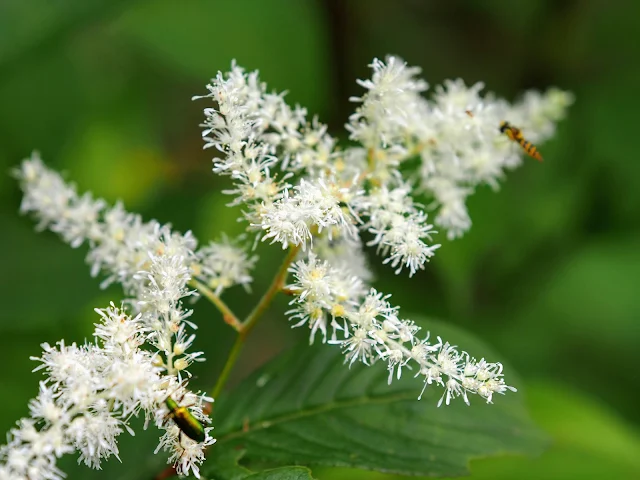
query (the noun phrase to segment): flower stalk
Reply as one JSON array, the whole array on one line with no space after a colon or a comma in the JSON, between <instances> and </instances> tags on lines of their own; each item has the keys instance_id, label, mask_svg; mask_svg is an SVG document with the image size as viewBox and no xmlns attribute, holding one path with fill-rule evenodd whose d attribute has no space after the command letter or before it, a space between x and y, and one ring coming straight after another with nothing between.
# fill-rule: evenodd
<instances>
[{"instance_id":1,"label":"flower stalk","mask_svg":"<svg viewBox=\"0 0 640 480\"><path fill-rule=\"evenodd\" d=\"M191 279L189 283L194 287L213 304L220 312L225 323L226 323L239 333L242 329L242 323L233 312L219 296L214 293L214 292L201 282L195 279Z\"/></svg>"},{"instance_id":2,"label":"flower stalk","mask_svg":"<svg viewBox=\"0 0 640 480\"><path fill-rule=\"evenodd\" d=\"M222 391L235 364L241 351L247 336L267 309L277 293L281 291L286 281L288 270L299 252L299 248L295 247L291 247L268 288L254 309L246 319L240 323L237 330L238 334L230 351L222 371L216 382L214 387L211 392L212 398L217 398Z\"/></svg>"}]
</instances>

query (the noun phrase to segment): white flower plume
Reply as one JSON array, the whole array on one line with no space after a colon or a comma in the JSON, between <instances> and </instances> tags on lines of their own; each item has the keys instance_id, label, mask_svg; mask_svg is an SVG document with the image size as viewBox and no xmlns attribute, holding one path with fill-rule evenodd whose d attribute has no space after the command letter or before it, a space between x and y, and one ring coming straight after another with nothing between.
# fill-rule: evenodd
<instances>
[{"instance_id":1,"label":"white flower plume","mask_svg":"<svg viewBox=\"0 0 640 480\"><path fill-rule=\"evenodd\" d=\"M196 397L185 389L189 366L194 362L204 360L202 352L192 350L195 325L189 319L192 312L184 306L184 299L196 293L188 287L190 280L196 276L209 284L219 282L219 292L236 284L248 286L252 279L249 273L256 259L248 256L236 245L213 243L201 250L196 249L197 242L191 234L180 234L154 221L144 223L140 216L126 212L120 203L109 210L105 201L77 195L75 187L64 182L60 175L45 166L36 153L15 172L25 193L21 209L37 217L41 228L50 228L74 246L89 243L88 259L94 275L103 272L107 274L103 287L114 281L121 283L127 298L123 301L133 316L114 307L98 311L103 320L95 329L96 344L66 346L63 340L56 349L45 344L41 367L48 375L39 397L32 402L33 418L23 420L8 445L2 448L4 466L18 478L47 478L51 475L62 475L55 467L55 459L67 451L79 450L83 462L98 469L102 459L118 454L116 438L128 425L128 419L141 411L166 431L159 446L169 450L179 472L198 474L198 465L204 460L204 448L215 440L208 435L205 442L193 442L171 426L163 403L168 396L177 396L187 402L192 413L204 423L209 421L202 413L203 397ZM61 435L59 452L40 458L32 448L25 433L33 430L44 435ZM22 455L29 455L27 464L40 466L38 471L12 467ZM47 418L59 418L53 428L45 430L40 424L40 412L46 412ZM236 256L221 260L222 251Z\"/></svg>"},{"instance_id":2,"label":"white flower plume","mask_svg":"<svg viewBox=\"0 0 640 480\"><path fill-rule=\"evenodd\" d=\"M469 395L478 395L491 404L494 393L504 394L508 390L517 391L504 382L501 363L488 363L485 359L477 360L438 337L436 342L431 342L429 332L423 337L417 336L421 329L413 321L399 318L399 308L391 305L388 300L391 295L385 295L372 288L367 290L359 279L343 269L334 267L310 254L306 259L297 261L290 269L295 281L287 287L296 296L291 302L294 308L288 312L295 327L307 325L311 333L310 342L319 331L326 343L329 328L331 332L329 343L340 345L345 355L345 363L352 364L357 361L370 365L380 360L386 363L389 373L388 382L401 377L404 368L414 368L415 376L420 376L424 384L420 398L427 386L433 384L445 389L437 406L443 403L448 405L453 398L460 397L469 405Z\"/></svg>"},{"instance_id":3,"label":"white flower plume","mask_svg":"<svg viewBox=\"0 0 640 480\"><path fill-rule=\"evenodd\" d=\"M445 230L449 239L460 236L472 226L465 202L479 184L496 187L505 170L520 164L521 148L499 131L500 122L507 120L520 128L533 141L541 141L553 134L555 122L562 118L573 97L555 88L543 95L529 91L519 103L511 104L490 94L481 95L483 84L468 87L460 80L444 82L429 99L422 96L429 86L419 76L420 68L407 66L399 57L388 57L386 61L374 59L372 79L358 81L366 90L363 96L351 98L360 105L346 126L352 140L359 144L340 149L317 119L308 120L305 108L287 106L283 94L269 93L256 72L247 73L234 63L230 72L218 74L207 87L209 93L204 98L214 101L214 106L206 108L203 134L205 148L214 147L221 156L214 158L213 172L231 177L235 187L226 192L235 196L234 204L243 204L249 231L258 231L262 239L280 243L282 247L299 246L305 249L324 228L331 227L331 235L356 236L367 230L376 237L370 242L398 274L405 268L412 275L424 268L439 246L431 240L436 231L432 223ZM412 174L405 179L399 172L402 164L416 159L420 161ZM412 198L417 195L426 198L429 211L435 209L435 217L431 224L427 219L427 211Z\"/></svg>"},{"instance_id":4,"label":"white flower plume","mask_svg":"<svg viewBox=\"0 0 640 480\"><path fill-rule=\"evenodd\" d=\"M191 400L190 410L204 425L210 421L202 410L204 397L194 395L158 359L158 353L140 348L147 343L155 343L155 332L145 321L142 313L133 317L112 304L107 309L95 309L101 318L94 331L96 342L79 345L73 343L68 345L62 340L55 346L44 343L42 357L32 358L41 364L33 370L45 372L46 379L40 382L39 395L29 403L30 417L20 420L16 428L11 430L7 444L0 447L0 472L4 478L37 480L42 479L60 479L65 476L56 466L57 459L66 453L79 452L79 461L90 467L99 469L103 460L119 454L117 437L126 430L133 433L129 425L130 418L142 414L161 428L166 429L161 445L171 443L173 449L189 451L181 457L180 468L186 473L191 469L196 475L203 458L204 448L215 441L210 435L210 427L205 427L206 441L195 445L187 444L166 417L165 398L178 395Z\"/></svg>"},{"instance_id":5,"label":"white flower plume","mask_svg":"<svg viewBox=\"0 0 640 480\"><path fill-rule=\"evenodd\" d=\"M87 242L89 249L86 260L91 267L92 277L102 273L107 275L101 286L105 287L115 282L122 284L126 296L137 298L142 294L150 280L148 276L139 272L149 272L154 262L170 258L174 268L182 270L182 275L198 276L206 283L223 283L224 290L238 284L248 286L252 280L250 273L257 257L247 255L240 247L232 245L228 240L197 249L197 240L190 231L183 234L173 231L170 224L163 225L154 220L145 223L140 215L127 212L120 202L110 209L103 199L94 200L89 193L79 196L74 185L66 183L58 173L46 167L35 151L30 158L24 160L13 173L20 181L24 194L20 210L37 218L39 229L50 228L75 248ZM234 276L220 280L220 268L229 267L231 259L223 266L213 257L223 248L235 257Z\"/></svg>"},{"instance_id":6,"label":"white flower plume","mask_svg":"<svg viewBox=\"0 0 640 480\"><path fill-rule=\"evenodd\" d=\"M466 199L480 183L496 187L505 170L520 165L520 147L499 132L500 121L508 121L522 130L530 141L537 142L547 139L554 133L554 126L564 115L573 98L570 93L553 88L544 93L527 92L521 101L511 104L490 94L480 95L484 86L481 82L469 87L461 80L445 81L444 85L436 87L430 100L421 95L427 88L427 84L418 77L421 69L408 66L397 57L388 57L386 62L376 59L372 64L373 74L372 79L358 82L368 90L362 97L354 98L360 105L347 126L351 137L375 154L374 172L384 184L390 172L403 162L417 156L420 160L418 193L432 199L437 210L435 224L447 230L449 239L460 236L470 228L471 223L466 206Z\"/></svg>"}]
</instances>

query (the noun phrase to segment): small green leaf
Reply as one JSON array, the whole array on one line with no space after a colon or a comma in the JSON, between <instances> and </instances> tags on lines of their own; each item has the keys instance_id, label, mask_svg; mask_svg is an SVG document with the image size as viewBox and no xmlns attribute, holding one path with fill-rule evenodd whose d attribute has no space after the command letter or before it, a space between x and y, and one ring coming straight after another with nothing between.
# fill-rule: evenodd
<instances>
[{"instance_id":1,"label":"small green leaf","mask_svg":"<svg viewBox=\"0 0 640 480\"><path fill-rule=\"evenodd\" d=\"M338 348L327 344L313 347L305 346L283 355L248 378L234 391L217 399L214 414L217 442L210 463L216 469L216 456L235 450L247 451L243 458L249 467L255 462L271 465L301 464L351 467L412 475L447 476L468 474L468 461L473 458L502 454L538 454L542 449L545 440L526 414L521 392L495 398L495 405L487 405L479 398L473 398L470 408L460 401L449 407L436 408L436 403L443 390L429 386L422 401L416 400L423 384L407 370L402 379L387 386L387 371L383 365L347 367ZM451 327L431 321L426 325L431 332L459 345L475 356L498 360L497 356L475 339ZM511 370L506 369L508 383L518 385Z\"/></svg>"}]
</instances>

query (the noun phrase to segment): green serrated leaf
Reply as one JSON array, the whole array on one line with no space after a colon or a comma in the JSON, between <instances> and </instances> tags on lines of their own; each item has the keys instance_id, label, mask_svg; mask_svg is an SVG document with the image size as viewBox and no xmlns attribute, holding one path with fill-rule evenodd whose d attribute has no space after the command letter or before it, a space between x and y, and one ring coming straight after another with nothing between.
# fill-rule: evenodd
<instances>
[{"instance_id":1,"label":"green serrated leaf","mask_svg":"<svg viewBox=\"0 0 640 480\"><path fill-rule=\"evenodd\" d=\"M538 454L544 445L544 438L528 417L520 393L494 399L496 405L486 405L478 397L470 408L460 402L449 407L437 408L436 404L442 390L429 387L422 401L416 399L423 384L407 371L400 381L387 385L387 371L383 365L346 367L338 348L327 345L305 346L283 355L251 376L232 392L217 399L214 414L218 442L214 448L216 456L235 449L246 450L243 459L250 469L252 463L341 466L412 475L449 476L467 474L469 459L502 454ZM432 332L460 345L474 355L497 360L497 356L477 340L451 327L431 321L426 325ZM518 385L508 370L509 383Z\"/></svg>"}]
</instances>

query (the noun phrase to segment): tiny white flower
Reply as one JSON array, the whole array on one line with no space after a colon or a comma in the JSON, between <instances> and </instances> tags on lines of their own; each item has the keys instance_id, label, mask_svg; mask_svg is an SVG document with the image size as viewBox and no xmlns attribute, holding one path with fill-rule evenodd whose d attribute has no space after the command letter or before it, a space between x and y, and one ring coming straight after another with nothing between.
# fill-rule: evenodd
<instances>
[{"instance_id":1,"label":"tiny white flower","mask_svg":"<svg viewBox=\"0 0 640 480\"><path fill-rule=\"evenodd\" d=\"M250 273L254 266L257 260L257 256L253 255L249 255L241 248L230 241L226 237L220 242L211 242L206 246L201 248L196 252L197 264L200 270L198 276L202 277L206 284L219 296L225 290L235 285L241 285L248 289L253 279Z\"/></svg>"}]
</instances>

